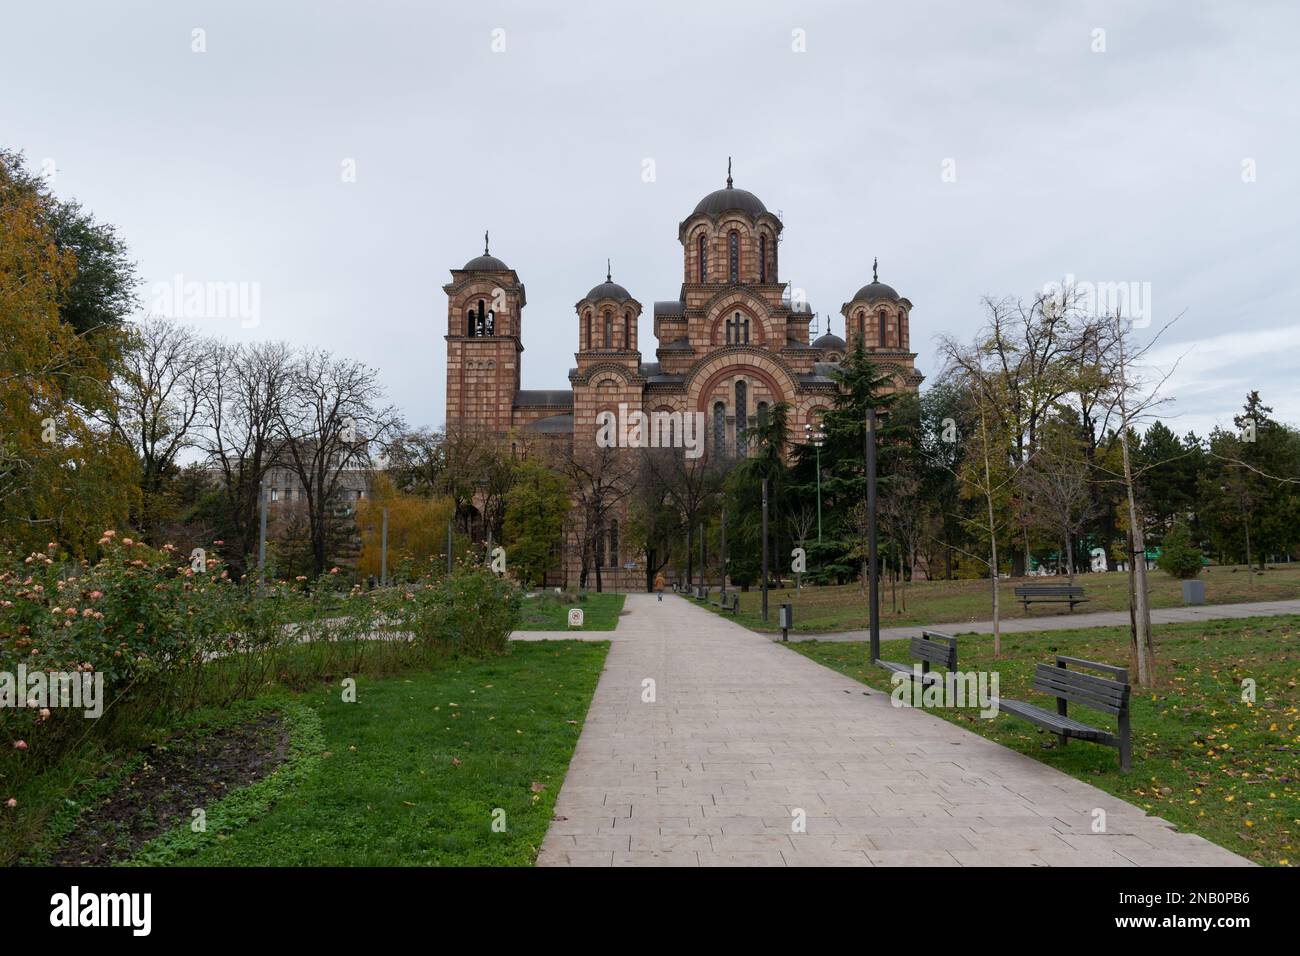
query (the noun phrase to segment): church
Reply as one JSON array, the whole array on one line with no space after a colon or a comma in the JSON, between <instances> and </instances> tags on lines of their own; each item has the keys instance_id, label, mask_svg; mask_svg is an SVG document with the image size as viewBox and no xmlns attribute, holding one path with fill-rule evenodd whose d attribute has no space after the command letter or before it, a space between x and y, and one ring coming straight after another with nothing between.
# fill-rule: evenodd
<instances>
[{"instance_id":1,"label":"church","mask_svg":"<svg viewBox=\"0 0 1300 956\"><path fill-rule=\"evenodd\" d=\"M679 224L683 282L676 297L654 301L651 314L656 362L642 361L637 332L645 316L643 303L608 274L575 303L575 362L565 388L521 389L522 332L526 293L520 274L487 250L452 272L447 286L447 428L476 427L505 435L521 433L576 443L595 443L602 415L627 407L647 413L694 414L705 422L703 455L726 456L742 448L744 429L776 403L789 403L790 435L797 437L832 403L837 387L830 373L859 339L898 390L916 390L922 380L909 345L912 303L874 275L842 304L845 338L828 333L811 340L812 308L806 301L793 301L778 269L782 222L754 193L735 187L729 170L725 186L708 193ZM645 572L614 526L597 549L605 589L645 590ZM578 557L567 552L555 584L576 587Z\"/></svg>"}]
</instances>

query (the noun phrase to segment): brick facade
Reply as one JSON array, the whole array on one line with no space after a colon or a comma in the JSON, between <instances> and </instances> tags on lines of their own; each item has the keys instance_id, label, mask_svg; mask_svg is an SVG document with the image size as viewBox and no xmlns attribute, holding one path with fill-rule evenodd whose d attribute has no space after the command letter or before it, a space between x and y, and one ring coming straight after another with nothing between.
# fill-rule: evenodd
<instances>
[{"instance_id":1,"label":"brick facade","mask_svg":"<svg viewBox=\"0 0 1300 956\"><path fill-rule=\"evenodd\" d=\"M575 367L569 370L569 388L528 392L519 388L524 288L516 272L486 252L456 271L444 289L448 297L447 425L470 424L546 440L544 444L595 443L600 412L621 410L703 412L705 454L734 453L738 433L768 406L789 402L792 434L832 404L836 387L829 373L860 337L881 367L891 373L895 390L915 390L922 380L910 348L910 302L874 277L841 307L846 336L810 337L811 308L787 299L787 283L778 280L778 250L783 223L752 194L734 188L729 175L726 187L708 195L678 227L683 254L683 281L676 300L655 302L651 316L657 363L643 362L637 343L644 306L609 275L575 304ZM607 547L601 585L608 590L643 590L646 582L639 559L619 532L616 555ZM554 584L577 587L579 534L573 527L566 533L564 565ZM619 514L617 529L626 528L626 514Z\"/></svg>"}]
</instances>

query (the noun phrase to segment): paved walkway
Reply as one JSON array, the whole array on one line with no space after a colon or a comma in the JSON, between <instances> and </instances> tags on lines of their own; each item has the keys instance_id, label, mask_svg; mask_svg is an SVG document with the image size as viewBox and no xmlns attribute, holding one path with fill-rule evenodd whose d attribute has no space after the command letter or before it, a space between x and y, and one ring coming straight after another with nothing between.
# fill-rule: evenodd
<instances>
[{"instance_id":1,"label":"paved walkway","mask_svg":"<svg viewBox=\"0 0 1300 956\"><path fill-rule=\"evenodd\" d=\"M1151 615L1153 624L1161 624L1293 614L1300 614L1300 600L1274 601L1153 609ZM1019 633L1110 626L1130 626L1129 611L1094 612L1052 615L1023 616L1017 606L1015 616L1004 617L1001 622L1001 633ZM799 641L812 640L854 642L869 640L869 631L862 630L816 634L791 634L789 639ZM929 629L955 634L970 633L993 634L993 625L991 621L930 625ZM903 639L921 635L922 626L881 628L881 640Z\"/></svg>"},{"instance_id":2,"label":"paved walkway","mask_svg":"<svg viewBox=\"0 0 1300 956\"><path fill-rule=\"evenodd\" d=\"M682 599L631 594L617 632L603 635L613 643L537 862L541 865L1104 865L1243 865L1249 862L1194 835L1176 833L1167 823L1080 781L922 711L893 708L888 697ZM1106 812L1106 833L1092 833L1095 807ZM795 810L806 811L806 832L793 832ZM655 681L655 703L642 702L645 680Z\"/></svg>"}]
</instances>

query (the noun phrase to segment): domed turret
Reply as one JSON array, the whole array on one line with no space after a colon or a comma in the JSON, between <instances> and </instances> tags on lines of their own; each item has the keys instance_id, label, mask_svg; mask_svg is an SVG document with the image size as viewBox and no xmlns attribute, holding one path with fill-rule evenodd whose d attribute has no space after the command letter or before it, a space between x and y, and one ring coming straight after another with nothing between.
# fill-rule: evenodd
<instances>
[{"instance_id":1,"label":"domed turret","mask_svg":"<svg viewBox=\"0 0 1300 956\"><path fill-rule=\"evenodd\" d=\"M511 270L500 258L490 255L488 247L488 232L485 231L485 248L483 254L472 259L463 267L462 271L469 272L507 272Z\"/></svg>"}]
</instances>

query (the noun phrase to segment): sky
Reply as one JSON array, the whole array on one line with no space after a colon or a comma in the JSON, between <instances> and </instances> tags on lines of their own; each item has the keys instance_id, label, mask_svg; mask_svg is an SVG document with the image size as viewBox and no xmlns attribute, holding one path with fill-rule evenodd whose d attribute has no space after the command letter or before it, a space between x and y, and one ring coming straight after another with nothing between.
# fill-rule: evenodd
<instances>
[{"instance_id":1,"label":"sky","mask_svg":"<svg viewBox=\"0 0 1300 956\"><path fill-rule=\"evenodd\" d=\"M448 271L482 252L482 235L525 283L523 388L565 388L578 338L575 305L606 269L645 306L679 295L682 253L676 228L705 194L723 185L730 156L736 181L784 218L779 270L842 335L841 304L871 278L871 267L912 302L911 331L919 371L937 377L936 335L972 338L984 319L984 296L1030 298L1052 281L1124 285L1146 316L1136 334L1148 338L1175 318L1148 355L1159 374L1174 369L1159 416L1179 434L1227 424L1253 388L1282 420L1300 424L1297 234L1300 205L1300 7L1293 3L791 2L430 2L49 1L6 5L0 21L0 144L22 151L60 197L75 198L121 231L140 267L142 311L166 311L229 340L275 339L327 349L371 364L411 426L440 426L444 418ZM188 314L166 292L193 281L239 291L228 305ZM655 361L652 324L639 329L644 360Z\"/></svg>"}]
</instances>

